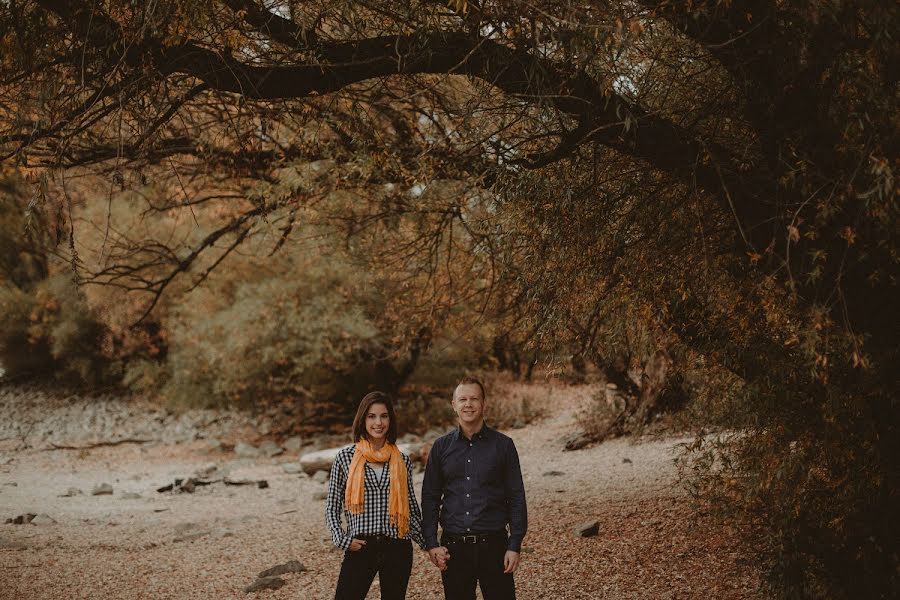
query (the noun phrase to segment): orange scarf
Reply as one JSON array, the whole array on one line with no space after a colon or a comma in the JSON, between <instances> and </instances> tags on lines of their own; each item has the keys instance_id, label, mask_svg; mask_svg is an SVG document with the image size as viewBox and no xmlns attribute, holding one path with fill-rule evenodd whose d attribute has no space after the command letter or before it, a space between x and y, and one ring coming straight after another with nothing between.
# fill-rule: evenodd
<instances>
[{"instance_id":1,"label":"orange scarf","mask_svg":"<svg viewBox=\"0 0 900 600\"><path fill-rule=\"evenodd\" d=\"M378 463L388 463L390 480L389 497L389 523L396 527L400 538L406 538L409 528L409 506L407 472L402 456L396 445L386 442L380 450L375 450L367 439L362 439L357 443L349 469L345 497L345 503L349 511L354 514L364 513L365 471L365 462Z\"/></svg>"}]
</instances>

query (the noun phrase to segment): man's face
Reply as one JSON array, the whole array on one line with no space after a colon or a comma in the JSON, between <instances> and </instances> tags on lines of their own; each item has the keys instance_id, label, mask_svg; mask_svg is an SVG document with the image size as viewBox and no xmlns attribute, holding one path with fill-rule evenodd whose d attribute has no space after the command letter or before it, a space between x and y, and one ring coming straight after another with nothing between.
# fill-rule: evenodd
<instances>
[{"instance_id":1,"label":"man's face","mask_svg":"<svg viewBox=\"0 0 900 600\"><path fill-rule=\"evenodd\" d=\"M477 425L482 421L483 417L485 401L482 395L481 388L476 384L461 384L455 389L452 404L453 408L459 419L460 424L467 425Z\"/></svg>"}]
</instances>

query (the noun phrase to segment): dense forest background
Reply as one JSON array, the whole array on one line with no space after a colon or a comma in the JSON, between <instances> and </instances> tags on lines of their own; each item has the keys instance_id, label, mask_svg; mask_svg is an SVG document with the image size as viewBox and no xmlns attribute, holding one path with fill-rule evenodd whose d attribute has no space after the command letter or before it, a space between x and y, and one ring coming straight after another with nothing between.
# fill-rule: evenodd
<instances>
[{"instance_id":1,"label":"dense forest background","mask_svg":"<svg viewBox=\"0 0 900 600\"><path fill-rule=\"evenodd\" d=\"M898 5L880 0L544 2L492 0L333 2L230 0L103 1L5 0L0 4L0 361L7 381L39 378L156 393L175 405L281 406L310 423L328 424L371 386L407 394L444 386L464 371L503 372L527 379L538 370L576 379L599 377L616 385L620 396L583 425L590 441L640 429L660 411L691 407L697 424L732 433L700 437L683 458L686 481L700 504L748 523L767 561L772 589L789 598L886 598L900 595L898 500L898 224L894 170L898 165Z\"/></svg>"}]
</instances>

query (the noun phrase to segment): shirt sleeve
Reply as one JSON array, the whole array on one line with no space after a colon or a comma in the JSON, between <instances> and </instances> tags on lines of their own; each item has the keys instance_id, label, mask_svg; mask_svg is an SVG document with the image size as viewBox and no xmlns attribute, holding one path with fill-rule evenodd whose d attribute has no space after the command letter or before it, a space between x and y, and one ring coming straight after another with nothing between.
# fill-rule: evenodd
<instances>
[{"instance_id":1,"label":"shirt sleeve","mask_svg":"<svg viewBox=\"0 0 900 600\"><path fill-rule=\"evenodd\" d=\"M509 509L510 536L508 543L508 549L520 553L523 540L527 530L527 507L524 486L518 454L514 442L510 440L506 458L505 491Z\"/></svg>"},{"instance_id":2,"label":"shirt sleeve","mask_svg":"<svg viewBox=\"0 0 900 600\"><path fill-rule=\"evenodd\" d=\"M438 547L437 532L439 515L442 501L443 485L443 477L439 457L439 444L436 440L429 452L422 487L422 527L425 546L426 551Z\"/></svg>"},{"instance_id":3,"label":"shirt sleeve","mask_svg":"<svg viewBox=\"0 0 900 600\"><path fill-rule=\"evenodd\" d=\"M418 501L416 497L413 481L413 471L411 462L408 456L404 455L403 456L407 471L407 476L410 520L409 525L409 530L410 538L424 550L426 546L422 531L422 517Z\"/></svg>"},{"instance_id":4,"label":"shirt sleeve","mask_svg":"<svg viewBox=\"0 0 900 600\"><path fill-rule=\"evenodd\" d=\"M353 538L344 530L341 520L343 509L347 477L342 465L344 453L339 453L332 465L328 488L325 513L326 525L330 531L334 545L338 548L344 550L348 550Z\"/></svg>"}]
</instances>

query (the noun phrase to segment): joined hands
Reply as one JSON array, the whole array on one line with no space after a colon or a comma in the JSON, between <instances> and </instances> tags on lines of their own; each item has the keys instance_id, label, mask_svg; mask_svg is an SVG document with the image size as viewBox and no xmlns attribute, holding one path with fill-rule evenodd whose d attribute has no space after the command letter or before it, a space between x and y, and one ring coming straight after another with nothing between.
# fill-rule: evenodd
<instances>
[{"instance_id":1,"label":"joined hands","mask_svg":"<svg viewBox=\"0 0 900 600\"><path fill-rule=\"evenodd\" d=\"M447 570L447 564L450 559L450 554L448 548L441 546L430 549L427 551L431 562L442 571Z\"/></svg>"}]
</instances>

